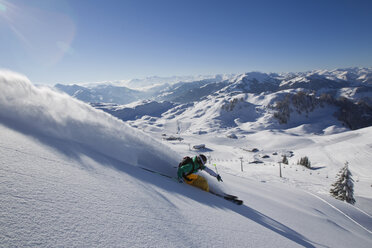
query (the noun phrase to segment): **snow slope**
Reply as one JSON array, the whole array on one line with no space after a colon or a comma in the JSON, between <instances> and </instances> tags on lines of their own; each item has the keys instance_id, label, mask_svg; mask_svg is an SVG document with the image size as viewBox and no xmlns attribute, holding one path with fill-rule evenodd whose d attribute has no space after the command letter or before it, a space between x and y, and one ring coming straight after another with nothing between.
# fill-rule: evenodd
<instances>
[{"instance_id":1,"label":"snow slope","mask_svg":"<svg viewBox=\"0 0 372 248\"><path fill-rule=\"evenodd\" d=\"M179 158L170 153L165 153L160 144L142 133L142 132L129 127L129 126L108 114L93 108L87 104L74 99L67 95L56 92L48 88L38 88L34 86L23 76L15 74L11 72L0 73L1 86L0 101L0 118L2 122L13 128L36 137L41 140L53 146L53 142L49 142L49 138L54 138L60 140L66 140L74 144L87 146L93 150L131 164L135 164L149 165L156 161L160 164L174 164ZM152 144L151 149L142 149L144 143L147 144ZM139 155L134 151L142 150ZM123 155L123 148L128 152Z\"/></svg>"},{"instance_id":2,"label":"snow slope","mask_svg":"<svg viewBox=\"0 0 372 248\"><path fill-rule=\"evenodd\" d=\"M150 172L142 170L139 165L161 170L171 169L181 155L171 151L169 146L181 151L181 145L162 143L108 115L66 95L33 86L25 77L9 72L0 72L0 79L0 187L0 243L2 247L71 247L278 247L372 247L372 217L350 205L325 196L290 187L286 183L271 181L258 181L245 175L228 171L227 167L221 167L224 181L220 188L238 194L246 203L242 206L237 206L213 195Z\"/></svg>"}]
</instances>

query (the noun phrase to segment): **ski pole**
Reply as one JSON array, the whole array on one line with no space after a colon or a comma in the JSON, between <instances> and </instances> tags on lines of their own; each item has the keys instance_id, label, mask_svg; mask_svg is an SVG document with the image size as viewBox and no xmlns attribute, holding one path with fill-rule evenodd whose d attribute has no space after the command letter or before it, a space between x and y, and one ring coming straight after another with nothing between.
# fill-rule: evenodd
<instances>
[{"instance_id":1,"label":"ski pole","mask_svg":"<svg viewBox=\"0 0 372 248\"><path fill-rule=\"evenodd\" d=\"M217 174L219 174L217 168L216 164L213 164L215 168Z\"/></svg>"},{"instance_id":2,"label":"ski pole","mask_svg":"<svg viewBox=\"0 0 372 248\"><path fill-rule=\"evenodd\" d=\"M223 181L218 172L216 164L212 164L214 165L216 170L217 176L218 181L224 182ZM219 178L219 179L218 180L218 178Z\"/></svg>"}]
</instances>

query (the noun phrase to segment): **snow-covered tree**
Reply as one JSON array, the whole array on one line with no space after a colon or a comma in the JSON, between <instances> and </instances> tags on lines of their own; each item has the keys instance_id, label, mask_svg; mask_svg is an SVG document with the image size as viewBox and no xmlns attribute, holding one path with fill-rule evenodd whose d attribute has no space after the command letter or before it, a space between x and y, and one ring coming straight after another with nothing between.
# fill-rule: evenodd
<instances>
[{"instance_id":1,"label":"snow-covered tree","mask_svg":"<svg viewBox=\"0 0 372 248\"><path fill-rule=\"evenodd\" d=\"M306 156L304 157L303 157L299 160L297 164L302 165L310 169L311 167L311 163L308 157Z\"/></svg>"},{"instance_id":2,"label":"snow-covered tree","mask_svg":"<svg viewBox=\"0 0 372 248\"><path fill-rule=\"evenodd\" d=\"M348 202L348 203L353 204L355 203L355 200L353 196L353 189L354 185L352 177L352 174L348 168L348 162L346 162L344 167L340 170L337 176L337 180L336 182L332 184L332 187L330 191L331 195L337 199Z\"/></svg>"},{"instance_id":3,"label":"snow-covered tree","mask_svg":"<svg viewBox=\"0 0 372 248\"><path fill-rule=\"evenodd\" d=\"M288 164L288 160L286 155L283 155L282 163L289 165Z\"/></svg>"}]
</instances>

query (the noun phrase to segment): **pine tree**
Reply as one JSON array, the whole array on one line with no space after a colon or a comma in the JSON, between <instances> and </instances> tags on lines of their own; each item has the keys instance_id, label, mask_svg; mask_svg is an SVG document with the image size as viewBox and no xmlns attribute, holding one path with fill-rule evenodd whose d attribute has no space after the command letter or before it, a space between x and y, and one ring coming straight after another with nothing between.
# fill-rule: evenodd
<instances>
[{"instance_id":1,"label":"pine tree","mask_svg":"<svg viewBox=\"0 0 372 248\"><path fill-rule=\"evenodd\" d=\"M303 156L297 164L302 165L310 169L311 167L311 163L308 157L306 155L304 158Z\"/></svg>"},{"instance_id":2,"label":"pine tree","mask_svg":"<svg viewBox=\"0 0 372 248\"><path fill-rule=\"evenodd\" d=\"M354 185L352 177L352 174L348 168L348 162L346 162L344 167L340 170L337 176L337 178L338 178L336 182L332 184L332 187L330 191L331 195L337 199L348 202L348 203L353 204L355 203L355 200L353 196L353 189Z\"/></svg>"}]
</instances>

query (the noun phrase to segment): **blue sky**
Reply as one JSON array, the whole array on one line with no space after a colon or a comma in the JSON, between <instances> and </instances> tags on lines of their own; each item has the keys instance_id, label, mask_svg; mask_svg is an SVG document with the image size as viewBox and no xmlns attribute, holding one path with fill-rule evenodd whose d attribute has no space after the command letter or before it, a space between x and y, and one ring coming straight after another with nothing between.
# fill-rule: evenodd
<instances>
[{"instance_id":1,"label":"blue sky","mask_svg":"<svg viewBox=\"0 0 372 248\"><path fill-rule=\"evenodd\" d=\"M25 74L35 83L53 83L91 82L137 78L149 76L197 75L201 74L240 73L251 71L274 72L303 71L315 69L330 69L348 67L372 67L372 1L314 0L263 0L259 1L155 0L0 0L0 68L5 68Z\"/></svg>"}]
</instances>

